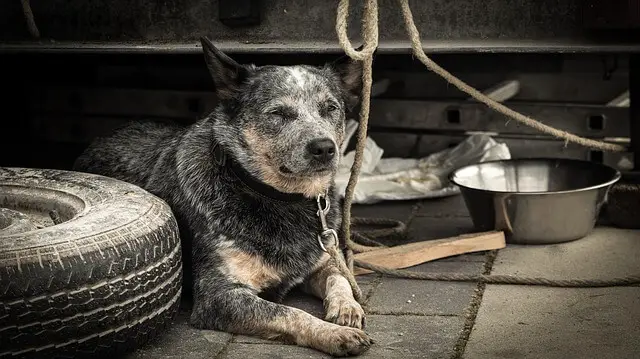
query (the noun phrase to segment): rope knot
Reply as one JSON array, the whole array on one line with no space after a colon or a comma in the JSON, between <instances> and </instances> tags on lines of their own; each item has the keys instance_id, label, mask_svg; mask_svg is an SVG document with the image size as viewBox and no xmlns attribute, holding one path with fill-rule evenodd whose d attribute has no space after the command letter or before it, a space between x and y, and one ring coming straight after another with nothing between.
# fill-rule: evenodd
<instances>
[{"instance_id":1,"label":"rope knot","mask_svg":"<svg viewBox=\"0 0 640 359\"><path fill-rule=\"evenodd\" d=\"M336 29L339 42L341 46L347 55L354 60L359 61L363 61L372 57L378 45L378 5L377 0L365 0L363 17L362 35L364 43L362 49L358 51L352 45L347 35L347 24L349 16L349 0L340 0L337 12Z\"/></svg>"}]
</instances>

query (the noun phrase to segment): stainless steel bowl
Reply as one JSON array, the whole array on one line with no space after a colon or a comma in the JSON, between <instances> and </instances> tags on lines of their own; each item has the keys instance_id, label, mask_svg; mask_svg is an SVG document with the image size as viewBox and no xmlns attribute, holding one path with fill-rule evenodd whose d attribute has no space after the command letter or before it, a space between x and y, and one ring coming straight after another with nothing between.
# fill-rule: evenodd
<instances>
[{"instance_id":1,"label":"stainless steel bowl","mask_svg":"<svg viewBox=\"0 0 640 359\"><path fill-rule=\"evenodd\" d=\"M612 185L620 179L621 173L613 168L592 162L568 159L537 158L491 161L459 168L450 175L451 182L459 187L476 229L480 231L501 230L505 232L507 242L521 244L545 244L566 242L581 238L592 232L602 206L606 201L608 192Z\"/></svg>"}]
</instances>

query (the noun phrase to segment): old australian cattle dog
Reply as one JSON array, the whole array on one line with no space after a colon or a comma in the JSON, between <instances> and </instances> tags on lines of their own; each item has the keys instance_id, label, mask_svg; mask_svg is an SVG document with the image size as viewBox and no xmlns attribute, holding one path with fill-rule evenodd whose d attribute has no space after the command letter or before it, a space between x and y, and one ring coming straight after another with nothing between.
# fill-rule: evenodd
<instances>
[{"instance_id":1,"label":"old australian cattle dog","mask_svg":"<svg viewBox=\"0 0 640 359\"><path fill-rule=\"evenodd\" d=\"M373 341L363 330L365 319L363 309L354 298L351 287L322 247L334 245L331 235L318 239L319 227L317 196L325 194L332 204L326 216L327 227L337 229L341 222L340 206L333 185L345 136L345 115L358 103L361 86L361 64L344 57L323 66L260 66L239 64L215 47L206 37L202 41L206 63L215 84L218 105L208 116L186 127L148 122L137 122L117 131L109 137L96 139L76 161L74 170L104 175L133 183L160 197L170 205L179 223L183 245L185 271L192 285L193 305L190 321L193 326L290 342L317 349L335 356L357 355L368 349ZM323 300L326 318L322 320L298 309L279 304L284 295L293 287L298 285Z\"/></svg>"}]
</instances>

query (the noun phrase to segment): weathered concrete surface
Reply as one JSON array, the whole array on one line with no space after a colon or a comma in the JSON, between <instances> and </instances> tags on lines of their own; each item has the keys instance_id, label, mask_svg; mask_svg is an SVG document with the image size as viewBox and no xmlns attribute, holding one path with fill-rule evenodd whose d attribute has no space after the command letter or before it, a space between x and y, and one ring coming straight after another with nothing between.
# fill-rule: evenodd
<instances>
[{"instance_id":1,"label":"weathered concrete surface","mask_svg":"<svg viewBox=\"0 0 640 359\"><path fill-rule=\"evenodd\" d=\"M369 312L379 314L393 314L400 315L404 314L462 316L467 308L476 288L476 283L459 283L390 278L384 277L375 289L366 307ZM475 262L432 262L410 268L412 270L420 272L439 272L477 274L481 274L483 269L483 263Z\"/></svg>"},{"instance_id":2,"label":"weathered concrete surface","mask_svg":"<svg viewBox=\"0 0 640 359\"><path fill-rule=\"evenodd\" d=\"M173 325L166 333L158 338L148 345L127 356L126 359L154 359L158 358L167 359L178 359L187 358L191 359L208 358L214 358L222 352L232 338L231 334L216 331L204 330L199 330L195 329L188 324L189 311L182 307Z\"/></svg>"},{"instance_id":3,"label":"weathered concrete surface","mask_svg":"<svg viewBox=\"0 0 640 359\"><path fill-rule=\"evenodd\" d=\"M466 217L446 218L437 218L420 216L416 216L412 218L411 226L408 230L408 240L412 242L453 237L460 235L474 232L474 228L471 219Z\"/></svg>"},{"instance_id":4,"label":"weathered concrete surface","mask_svg":"<svg viewBox=\"0 0 640 359\"><path fill-rule=\"evenodd\" d=\"M514 359L527 358L640 358L640 295L640 287L594 288L551 288L535 286L514 286L488 285L463 357L471 359L496 358ZM556 245L532 246L511 245L500 251L494 263L492 274L504 274L522 277L540 277L554 279L603 279L626 276L640 273L640 231L625 230L605 227L599 227L590 235L580 240Z\"/></svg>"},{"instance_id":5,"label":"weathered concrete surface","mask_svg":"<svg viewBox=\"0 0 640 359\"><path fill-rule=\"evenodd\" d=\"M315 350L292 345L281 345L265 343L263 344L253 344L231 343L224 354L220 355L219 358L230 359L308 359L331 358L331 357Z\"/></svg>"},{"instance_id":6,"label":"weathered concrete surface","mask_svg":"<svg viewBox=\"0 0 640 359\"><path fill-rule=\"evenodd\" d=\"M387 202L369 205L355 204L352 207L352 216L361 217L383 217L403 221L407 221L411 217L414 210L415 209L419 208L419 201L398 201L396 202Z\"/></svg>"},{"instance_id":7,"label":"weathered concrete surface","mask_svg":"<svg viewBox=\"0 0 640 359\"><path fill-rule=\"evenodd\" d=\"M574 289L525 286L512 286L488 285L485 291L481 306L463 358L470 359L526 359L530 358L561 359L586 359L590 358L607 359L640 358L640 287L608 288L580 288Z\"/></svg>"},{"instance_id":8,"label":"weathered concrete surface","mask_svg":"<svg viewBox=\"0 0 640 359\"><path fill-rule=\"evenodd\" d=\"M432 359L449 358L452 354L454 345L463 326L464 319L459 317L433 316L414 316L410 315L400 316L387 316L371 315L368 317L367 332L377 341L366 354L361 357L366 358L415 358Z\"/></svg>"},{"instance_id":9,"label":"weathered concrete surface","mask_svg":"<svg viewBox=\"0 0 640 359\"><path fill-rule=\"evenodd\" d=\"M419 216L436 218L467 217L471 216L465 206L463 197L460 195L428 200L430 201L424 201L415 215Z\"/></svg>"},{"instance_id":10,"label":"weathered concrete surface","mask_svg":"<svg viewBox=\"0 0 640 359\"><path fill-rule=\"evenodd\" d=\"M598 227L591 234L584 238L576 241L561 244L533 246L511 245L500 251L494 263L492 274L506 274L524 277L541 277L553 279L566 279L570 278L581 279L593 278L600 279L626 276L632 274L640 274L640 231L619 229L607 227Z\"/></svg>"}]
</instances>

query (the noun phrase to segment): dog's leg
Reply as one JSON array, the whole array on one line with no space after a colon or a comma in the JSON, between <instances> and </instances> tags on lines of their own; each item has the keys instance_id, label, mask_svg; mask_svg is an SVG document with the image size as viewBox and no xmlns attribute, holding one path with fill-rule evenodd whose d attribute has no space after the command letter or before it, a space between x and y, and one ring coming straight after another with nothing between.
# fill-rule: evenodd
<instances>
[{"instance_id":1,"label":"dog's leg","mask_svg":"<svg viewBox=\"0 0 640 359\"><path fill-rule=\"evenodd\" d=\"M199 328L214 329L239 334L251 335L269 339L295 343L299 345L313 348L336 356L357 355L367 350L371 344L371 340L367 334L359 329L341 326L324 321L298 309L267 301L257 296L251 289L238 285L230 285L221 286L215 285L202 293L216 293L209 296L197 298L194 307L191 318L192 325Z\"/></svg>"},{"instance_id":2,"label":"dog's leg","mask_svg":"<svg viewBox=\"0 0 640 359\"><path fill-rule=\"evenodd\" d=\"M325 311L325 319L340 325L358 328L364 328L365 324L365 316L363 308L354 298L352 289L348 281L340 272L337 266L325 256L317 270L305 282L303 287L305 291L315 295L323 300Z\"/></svg>"}]
</instances>

